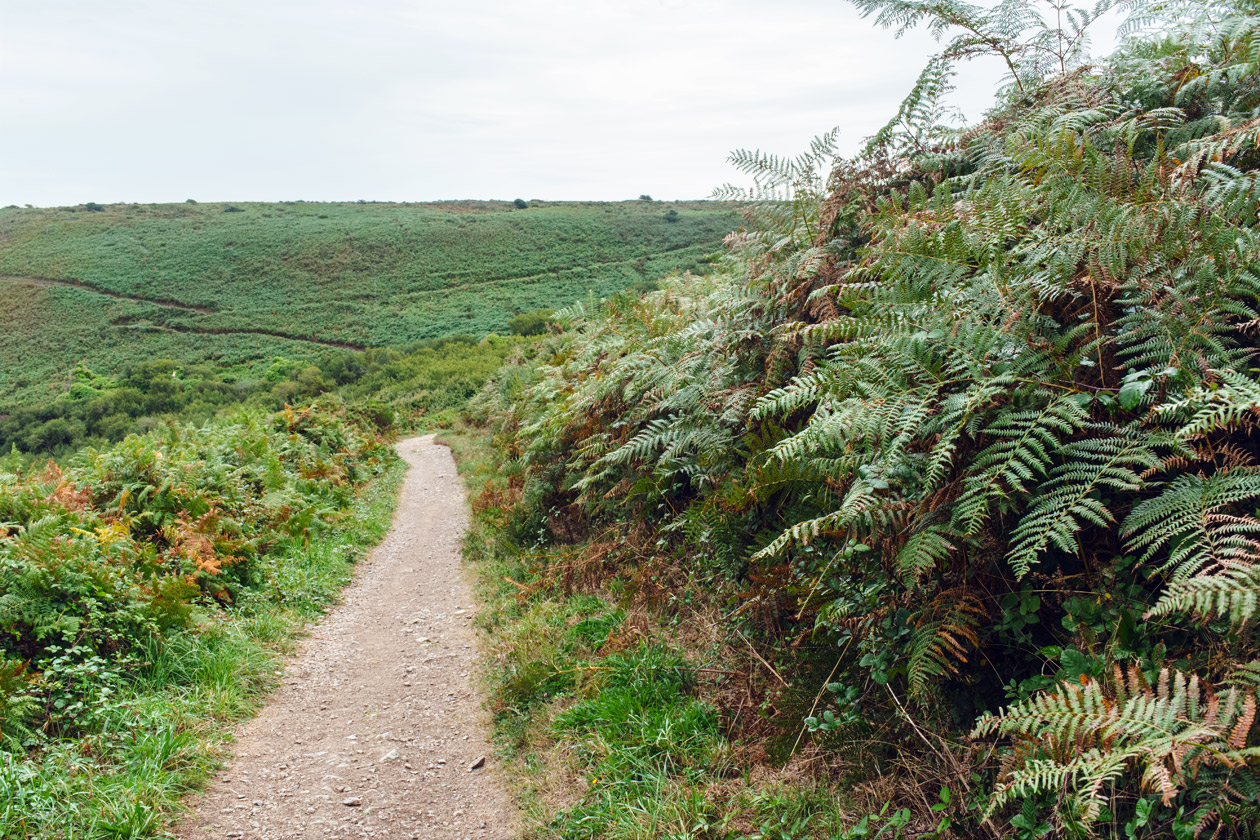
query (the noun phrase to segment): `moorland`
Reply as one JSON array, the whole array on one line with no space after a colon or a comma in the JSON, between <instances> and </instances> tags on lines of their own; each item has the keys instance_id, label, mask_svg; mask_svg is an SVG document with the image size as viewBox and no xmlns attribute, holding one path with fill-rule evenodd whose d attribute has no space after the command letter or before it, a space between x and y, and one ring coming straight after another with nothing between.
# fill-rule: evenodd
<instances>
[{"instance_id":1,"label":"moorland","mask_svg":"<svg viewBox=\"0 0 1260 840\"><path fill-rule=\"evenodd\" d=\"M477 338L514 331L512 318L633 287L646 288L671 271L703 271L740 218L730 205L713 202L659 202L641 199L617 203L473 202L418 204L281 202L269 204L82 205L74 207L0 210L0 293L9 304L0 310L0 447L52 453L69 451L85 441L111 441L146 427L142 419L170 415L203 421L226 406L258 398L273 407L330 390L418 350L478 355L464 342L454 349L442 341L454 335Z\"/></svg>"}]
</instances>

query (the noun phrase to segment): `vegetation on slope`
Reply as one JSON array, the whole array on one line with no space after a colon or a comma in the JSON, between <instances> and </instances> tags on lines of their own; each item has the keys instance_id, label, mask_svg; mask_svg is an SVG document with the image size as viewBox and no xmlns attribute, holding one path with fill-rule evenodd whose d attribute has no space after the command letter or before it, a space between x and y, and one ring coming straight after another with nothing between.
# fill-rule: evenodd
<instances>
[{"instance_id":1,"label":"vegetation on slope","mask_svg":"<svg viewBox=\"0 0 1260 840\"><path fill-rule=\"evenodd\" d=\"M0 467L0 838L100 838L153 836L166 825L180 796L208 775L230 723L248 712L274 681L275 658L305 621L319 613L348 579L350 565L388 529L400 463L375 427L333 399L316 406L272 414L245 411L204 429L178 426L125 440L108 450L85 450L64 471L51 464L37 471Z\"/></svg>"},{"instance_id":2,"label":"vegetation on slope","mask_svg":"<svg viewBox=\"0 0 1260 840\"><path fill-rule=\"evenodd\" d=\"M540 203L520 209L510 202L472 202L442 205L382 204L100 205L73 208L0 210L0 291L12 305L0 309L0 405L47 403L68 385L72 368L83 363L101 375L120 376L128 365L161 357L189 365L239 366L234 376L260 376L276 356L310 362L328 350L402 345L457 334L505 333L512 316L621 290L680 269L701 267L739 218L729 206L710 202L670 203L635 201L618 203Z\"/></svg>"},{"instance_id":3,"label":"vegetation on slope","mask_svg":"<svg viewBox=\"0 0 1260 840\"><path fill-rule=\"evenodd\" d=\"M64 457L85 445L102 446L172 422L203 423L221 413L243 405L270 410L307 402L324 393L337 392L376 418L382 427L412 428L417 424L440 425L472 396L512 349L528 343L524 338L491 336L479 342L466 335L417 342L400 348L375 348L361 352L329 350L306 361L276 356L257 376L203 364L193 365L162 358L128 364L117 377L100 375L83 366L76 367L66 394L45 403L20 406L0 417L0 451L15 448L23 453Z\"/></svg>"},{"instance_id":4,"label":"vegetation on slope","mask_svg":"<svg viewBox=\"0 0 1260 840\"><path fill-rule=\"evenodd\" d=\"M837 162L824 183L813 174L830 153L827 137L795 161L748 153L735 160L758 179L760 230L737 241L723 273L571 313L574 335L553 343L544 364L507 369L473 414L495 431L506 473L481 500L500 527L475 553L509 564L523 613L553 645L550 655L527 655L530 639L506 642L500 721L533 732L515 744L566 743L586 784L579 801L552 805L538 836L593 837L592 806L605 798L630 816L614 836L655 837L647 819L661 817L631 760L660 758L652 772L690 793L666 814L672 836L733 837L741 830L711 819L725 810L722 780L751 774L757 760L715 761L712 729L693 720L697 751L673 754L678 718L628 710L637 734L619 743L612 708L626 658L659 656L664 674L686 667L653 646L682 643L707 614L721 632L680 686L706 684L726 737L764 743L774 759L805 755L822 779L886 807L840 836L1248 837L1260 819L1260 736L1255 727L1260 656L1253 630L1260 604L1260 442L1255 330L1260 320L1260 8L1251 1L1135 5L1128 43L1104 65L1085 65L1079 29L1091 16L1075 10L1042 22L1038 3L1010 1L990 10L948 1L862 0L858 5L898 28L924 22L953 39L931 63L895 121L857 159ZM983 124L958 132L939 125L940 102L957 59L995 53L1011 67L1010 87ZM835 836L828 810L750 836ZM655 614L644 630L604 652L619 610ZM571 616L547 619L547 602L575 589L603 596ZM749 639L756 658L734 654Z\"/></svg>"}]
</instances>

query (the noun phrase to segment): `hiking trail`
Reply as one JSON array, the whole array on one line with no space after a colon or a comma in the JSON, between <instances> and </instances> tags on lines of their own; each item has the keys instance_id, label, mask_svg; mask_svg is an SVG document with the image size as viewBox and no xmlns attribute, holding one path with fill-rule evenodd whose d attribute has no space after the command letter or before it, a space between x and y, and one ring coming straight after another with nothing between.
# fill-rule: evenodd
<instances>
[{"instance_id":1,"label":"hiking trail","mask_svg":"<svg viewBox=\"0 0 1260 840\"><path fill-rule=\"evenodd\" d=\"M176 829L180 840L335 838L509 840L514 834L515 810L496 772L486 718L472 680L478 659L472 623L475 607L471 587L461 566L460 545L468 520L466 501L450 451L429 436L401 441L396 448L409 465L390 533L360 564L341 604L317 625L284 670L283 684L257 716L238 729L231 761L190 804L192 811Z\"/></svg>"}]
</instances>

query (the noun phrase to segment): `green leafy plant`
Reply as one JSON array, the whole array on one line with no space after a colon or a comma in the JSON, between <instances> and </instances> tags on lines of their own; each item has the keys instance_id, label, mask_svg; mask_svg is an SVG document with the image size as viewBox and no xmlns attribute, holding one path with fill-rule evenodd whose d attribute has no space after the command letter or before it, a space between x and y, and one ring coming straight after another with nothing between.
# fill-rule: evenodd
<instances>
[{"instance_id":1,"label":"green leafy plant","mask_svg":"<svg viewBox=\"0 0 1260 840\"><path fill-rule=\"evenodd\" d=\"M507 368L470 412L491 425L520 489L508 530L560 559L599 538L635 547L635 568L652 560L684 569L723 614L719 625L775 669L757 708L809 739L836 778L897 771L907 784L926 778L984 806L956 813L955 833L992 834L1011 827L1028 837L1214 830L1249 805L1257 763L1254 712L1258 551L1256 325L1260 320L1259 176L1260 10L1249 2L1127 4L1129 38L1109 60L1087 60L1087 29L1108 4L1088 9L1015 0L992 7L907 0L871 0L858 7L897 30L923 23L945 43L891 124L852 160L836 161L829 133L796 158L742 151L733 161L754 183L719 194L744 202L752 230L733 235L715 273L669 279L659 291L575 306L560 314L571 333L551 339L535 364ZM958 62L980 54L1004 60L1010 82L981 124L953 128L945 100ZM778 705L832 683L856 689L840 703L780 711ZM931 797L920 797L913 817L930 818ZM570 561L538 559L540 574ZM837 669L825 679L813 667L821 659Z\"/></svg>"}]
</instances>

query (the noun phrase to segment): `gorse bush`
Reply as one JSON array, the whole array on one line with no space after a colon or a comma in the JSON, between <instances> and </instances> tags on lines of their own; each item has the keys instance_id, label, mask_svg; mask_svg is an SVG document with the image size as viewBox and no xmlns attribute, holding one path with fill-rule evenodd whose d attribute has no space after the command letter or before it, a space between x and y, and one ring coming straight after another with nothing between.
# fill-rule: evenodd
<instances>
[{"instance_id":1,"label":"gorse bush","mask_svg":"<svg viewBox=\"0 0 1260 840\"><path fill-rule=\"evenodd\" d=\"M528 336L542 335L550 329L555 323L552 309L541 309L530 312L522 313L513 317L508 323L508 329L513 335Z\"/></svg>"},{"instance_id":2,"label":"gorse bush","mask_svg":"<svg viewBox=\"0 0 1260 840\"><path fill-rule=\"evenodd\" d=\"M991 11L949 1L873 0L857 4L892 27L925 22L948 39L897 116L861 155L817 176L833 140L825 136L797 160L743 152L734 161L759 182L745 197L758 230L734 237L722 274L677 279L658 292L562 313L575 329L536 372L509 370L476 410L499 421L506 450L525 470L511 529L544 547L615 533L675 555L714 592L732 598L729 623L836 661L813 726L819 744L848 743L830 759L837 773L876 775L900 760L903 773L965 792L946 807L969 836L1246 836L1260 798L1260 736L1254 728L1260 657L1252 630L1260 602L1260 388L1254 354L1260 313L1260 7L1248 2L1131 5L1126 45L1102 65L1086 62L1081 34L1096 14L1065 10L1051 28L1032 3L1002 3ZM1000 101L981 124L959 131L939 122L955 62L977 52L1002 56L1012 74Z\"/></svg>"}]
</instances>

